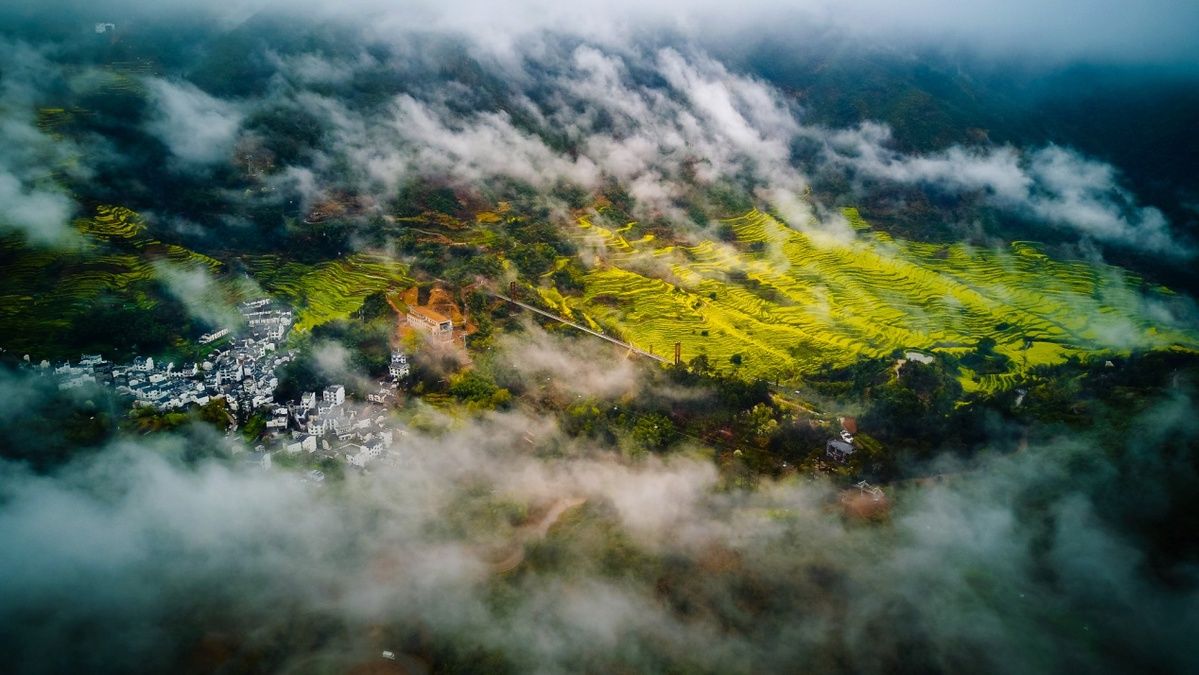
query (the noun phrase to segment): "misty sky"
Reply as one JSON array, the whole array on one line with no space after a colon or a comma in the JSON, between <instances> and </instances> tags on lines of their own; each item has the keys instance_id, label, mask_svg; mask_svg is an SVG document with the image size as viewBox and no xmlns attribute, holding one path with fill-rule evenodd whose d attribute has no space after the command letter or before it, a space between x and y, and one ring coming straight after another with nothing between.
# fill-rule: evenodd
<instances>
[{"instance_id":1,"label":"misty sky","mask_svg":"<svg viewBox=\"0 0 1199 675\"><path fill-rule=\"evenodd\" d=\"M781 88L727 65L683 37L675 47L633 38L669 16L687 25L690 10L675 16L663 7L602 10L584 5L561 11L596 12L593 20L564 20L551 8L522 23L519 9L501 18L486 9L424 6L400 10L388 3L353 4L315 7L299 26L331 12L365 36L361 45L339 41L342 53L281 51L263 44L253 53L276 73L255 90L223 98L196 85L184 71L145 78L149 115L141 128L171 151L166 169L198 180L227 162L236 145L254 141L246 120L281 107L303 112L321 123L321 146L268 179L278 187L286 185L310 206L338 181L354 180L354 190L383 197L415 173L440 174L473 185L501 176L544 188L564 179L591 191L608 178L620 181L637 201L636 216L663 214L678 225L688 218L678 206L692 180L708 186L732 176L751 176L755 199L781 214L793 227L825 233L842 242L851 234L829 204L810 204L798 197L821 174L845 174L858 199L880 182L974 197L1012 214L1099 241L1173 257L1189 257L1192 245L1176 239L1170 223L1156 205L1141 203L1116 168L1064 147L956 146L922 156L896 152L889 127L866 119L852 128L832 129L806 122L804 108ZM17 37L3 57L9 65L0 77L9 98L26 104L4 110L5 129L17 150L0 160L0 194L9 195L13 225L37 242L69 237L70 204L48 179L45 166L57 156L65 171L81 179L120 166L122 149L95 137L68 140L39 133L32 118L35 105L52 105L62 88L84 92L105 77L101 71L82 76L54 62L62 46L40 45L35 35ZM381 109L353 104L358 79L390 70L428 80L441 66L414 51L414 37L429 26L465 36L467 49L475 50L503 101L454 81L402 91ZM221 5L210 7L226 31L272 7ZM596 28L584 36L598 42L571 47L536 31L575 31L579 24ZM180 55L205 53L202 41L177 45ZM567 153L547 142L548 135L566 139L575 146ZM795 147L806 142L810 155L797 164ZM706 21L684 29L701 38ZM510 31L493 29L515 20L524 27ZM386 57L367 50L370 44L392 50ZM645 22L635 19L643 10L655 15ZM742 19L766 21L751 11ZM632 20L628 33L614 28ZM715 23L735 32L737 23ZM85 162L65 159L82 152ZM236 89L236 80L218 84Z\"/></svg>"},{"instance_id":2,"label":"misty sky","mask_svg":"<svg viewBox=\"0 0 1199 675\"><path fill-rule=\"evenodd\" d=\"M233 26L260 12L278 12L289 17L339 18L384 33L397 30L428 29L466 32L479 44L506 51L530 33L545 30L575 34L612 44L625 40L631 35L665 29L704 39L736 36L746 39L763 35L800 40L832 31L886 44L963 48L994 57L1107 61L1199 66L1199 47L1193 37L1199 29L1199 4L1185 0L1147 0L1135 3L1118 0L1019 0L960 3L949 0L911 0L907 1L751 0L739 4L712 0L640 2L633 0L563 2L531 0L513 3L493 3L476 0L447 0L442 2L387 0L286 0L210 0L206 2L121 0L37 2L18 0L16 10L27 13L32 6L54 13L60 5L77 8L87 20L119 20L129 10L159 15L182 8L192 12L205 4L223 26Z\"/></svg>"}]
</instances>

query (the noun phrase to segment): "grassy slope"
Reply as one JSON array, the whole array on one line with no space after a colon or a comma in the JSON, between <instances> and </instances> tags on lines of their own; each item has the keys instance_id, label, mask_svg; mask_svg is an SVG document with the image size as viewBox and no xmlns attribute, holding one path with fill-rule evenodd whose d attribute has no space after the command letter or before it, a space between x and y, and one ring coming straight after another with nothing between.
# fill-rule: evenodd
<instances>
[{"instance_id":1,"label":"grassy slope","mask_svg":"<svg viewBox=\"0 0 1199 675\"><path fill-rule=\"evenodd\" d=\"M733 354L743 355L742 371L754 377L797 377L827 365L845 365L861 357L881 357L897 349L913 348L962 355L971 351L981 337L996 339L995 351L1011 359L1007 373L977 376L966 370L962 380L968 390L996 390L1009 387L1030 367L1061 362L1069 356L1169 347L1199 348L1197 334L1156 324L1152 319L1154 308L1172 303L1172 294L1164 288L1143 289L1140 280L1115 268L1083 262L1051 260L1031 243L1016 243L1005 251L901 241L871 230L852 208L844 213L859 234L851 243L820 243L757 210L729 221L738 239L732 246L710 242L688 247L655 247L651 237L629 242L620 230L609 230L581 220L583 233L603 243L608 263L589 272L582 298L564 298L551 291L544 293L549 303L583 321L606 327L641 347L666 355L681 341L684 360L705 353L717 367L728 368ZM648 266L671 271L653 276L632 271Z\"/></svg>"},{"instance_id":2,"label":"grassy slope","mask_svg":"<svg viewBox=\"0 0 1199 675\"><path fill-rule=\"evenodd\" d=\"M347 317L361 306L365 298L373 293L386 290L397 285L409 285L414 282L407 276L407 268L402 264L384 256L362 253L358 253L342 259L320 263L313 266L283 261L276 256L265 256L248 261L248 266L255 277L269 293L286 298L297 310L296 330L305 331L331 320Z\"/></svg>"}]
</instances>

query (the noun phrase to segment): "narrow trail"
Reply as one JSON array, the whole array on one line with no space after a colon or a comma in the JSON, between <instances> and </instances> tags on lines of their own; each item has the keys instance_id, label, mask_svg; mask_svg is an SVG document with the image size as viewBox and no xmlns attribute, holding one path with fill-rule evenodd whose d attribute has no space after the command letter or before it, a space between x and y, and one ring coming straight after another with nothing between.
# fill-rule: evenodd
<instances>
[{"instance_id":1,"label":"narrow trail","mask_svg":"<svg viewBox=\"0 0 1199 675\"><path fill-rule=\"evenodd\" d=\"M671 363L666 358L638 348L631 344L601 333L560 316L494 291L487 291L491 296L517 306L599 338L626 349L630 352L646 357L661 363ZM816 416L824 416L824 413L795 398L793 393L786 387L777 385L767 380L763 380L771 391L789 404Z\"/></svg>"},{"instance_id":2,"label":"narrow trail","mask_svg":"<svg viewBox=\"0 0 1199 675\"><path fill-rule=\"evenodd\" d=\"M491 570L493 574L502 574L512 571L522 563L525 557L525 547L529 542L541 540L566 512L586 502L586 498L577 497L558 499L549 510L537 523L526 526L520 529L512 553L503 559L491 564Z\"/></svg>"},{"instance_id":3,"label":"narrow trail","mask_svg":"<svg viewBox=\"0 0 1199 675\"><path fill-rule=\"evenodd\" d=\"M541 309L499 293L491 292L492 296L574 328L619 346L640 355L665 364L667 359L636 347L630 344L593 330L587 327Z\"/></svg>"}]
</instances>

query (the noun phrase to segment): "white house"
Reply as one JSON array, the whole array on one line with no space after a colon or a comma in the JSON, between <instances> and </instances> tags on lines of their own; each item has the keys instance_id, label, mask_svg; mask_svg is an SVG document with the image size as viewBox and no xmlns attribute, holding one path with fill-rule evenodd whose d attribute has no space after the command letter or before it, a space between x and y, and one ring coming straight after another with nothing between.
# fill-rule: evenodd
<instances>
[{"instance_id":1,"label":"white house","mask_svg":"<svg viewBox=\"0 0 1199 675\"><path fill-rule=\"evenodd\" d=\"M285 446L285 450L290 454L297 454L301 452L314 453L317 448L317 440L316 436L310 435L305 435L301 439L289 444Z\"/></svg>"},{"instance_id":2,"label":"white house","mask_svg":"<svg viewBox=\"0 0 1199 675\"><path fill-rule=\"evenodd\" d=\"M389 367L389 375L395 379L399 379L408 376L410 372L410 367L407 355L402 352L392 352Z\"/></svg>"},{"instance_id":3,"label":"white house","mask_svg":"<svg viewBox=\"0 0 1199 675\"><path fill-rule=\"evenodd\" d=\"M332 385L324 389L322 396L322 400L329 405L342 405L345 401L345 388L341 385Z\"/></svg>"},{"instance_id":4,"label":"white house","mask_svg":"<svg viewBox=\"0 0 1199 675\"><path fill-rule=\"evenodd\" d=\"M406 377L410 374L410 366L406 362L402 363L397 363L393 361L389 366L388 372L390 377L397 380Z\"/></svg>"},{"instance_id":5,"label":"white house","mask_svg":"<svg viewBox=\"0 0 1199 675\"><path fill-rule=\"evenodd\" d=\"M87 373L83 373L72 377L61 382L58 386L60 390L67 390L81 387L88 383L93 383L96 381L93 375Z\"/></svg>"},{"instance_id":6,"label":"white house","mask_svg":"<svg viewBox=\"0 0 1199 675\"><path fill-rule=\"evenodd\" d=\"M224 328L214 332L205 334L200 337L198 341L201 344L207 344L226 336L230 333L230 329Z\"/></svg>"},{"instance_id":7,"label":"white house","mask_svg":"<svg viewBox=\"0 0 1199 675\"><path fill-rule=\"evenodd\" d=\"M378 447L367 447L355 444L348 444L342 448L345 453L347 463L360 468L363 468L371 461L378 458L382 453L382 449Z\"/></svg>"},{"instance_id":8,"label":"white house","mask_svg":"<svg viewBox=\"0 0 1199 675\"><path fill-rule=\"evenodd\" d=\"M367 395L368 401L379 404L385 404L396 395L391 391L387 389L381 389L378 391Z\"/></svg>"},{"instance_id":9,"label":"white house","mask_svg":"<svg viewBox=\"0 0 1199 675\"><path fill-rule=\"evenodd\" d=\"M242 461L245 466L250 467L259 468L263 470L269 470L272 466L271 453L264 451L256 450L249 453Z\"/></svg>"},{"instance_id":10,"label":"white house","mask_svg":"<svg viewBox=\"0 0 1199 675\"><path fill-rule=\"evenodd\" d=\"M300 407L305 410L313 410L317 408L317 400L315 392L305 392L300 399Z\"/></svg>"}]
</instances>

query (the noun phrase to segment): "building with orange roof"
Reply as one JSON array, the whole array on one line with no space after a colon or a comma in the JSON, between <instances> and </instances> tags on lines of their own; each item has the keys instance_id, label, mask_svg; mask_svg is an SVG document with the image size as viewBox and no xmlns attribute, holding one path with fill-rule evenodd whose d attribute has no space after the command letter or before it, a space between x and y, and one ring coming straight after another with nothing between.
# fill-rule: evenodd
<instances>
[{"instance_id":1,"label":"building with orange roof","mask_svg":"<svg viewBox=\"0 0 1199 675\"><path fill-rule=\"evenodd\" d=\"M411 305L407 314L407 321L410 326L435 339L449 341L453 339L453 324L450 318L428 307Z\"/></svg>"}]
</instances>

